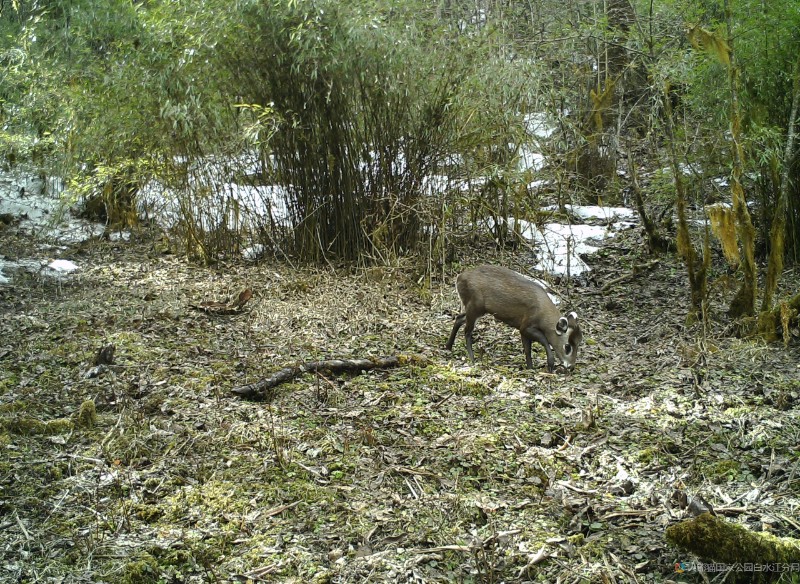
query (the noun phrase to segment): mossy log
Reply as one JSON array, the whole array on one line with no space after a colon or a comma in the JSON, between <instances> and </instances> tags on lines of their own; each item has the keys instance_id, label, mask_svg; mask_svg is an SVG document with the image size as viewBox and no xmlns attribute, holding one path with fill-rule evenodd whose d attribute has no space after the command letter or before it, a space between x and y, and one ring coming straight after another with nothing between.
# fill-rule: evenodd
<instances>
[{"instance_id":1,"label":"mossy log","mask_svg":"<svg viewBox=\"0 0 800 584\"><path fill-rule=\"evenodd\" d=\"M345 360L339 359L309 362L296 366L286 367L255 383L233 388L231 392L240 397L253 400L263 400L268 398L269 391L280 384L290 381L302 374L310 372L320 372L324 371L335 374L344 373L358 374L371 369L383 369L412 364L417 365L427 365L427 358L421 355L396 355L392 356Z\"/></svg>"},{"instance_id":2,"label":"mossy log","mask_svg":"<svg viewBox=\"0 0 800 584\"><path fill-rule=\"evenodd\" d=\"M704 559L728 565L733 572L734 579L725 581L750 582L767 582L775 578L782 566L800 563L800 540L781 538L765 533L756 533L706 512L695 518L669 527L666 531L666 537L668 541ZM745 564L752 564L766 570L765 566L774 571L745 571ZM736 571L741 567L742 572ZM763 579L758 578L763 574Z\"/></svg>"}]
</instances>

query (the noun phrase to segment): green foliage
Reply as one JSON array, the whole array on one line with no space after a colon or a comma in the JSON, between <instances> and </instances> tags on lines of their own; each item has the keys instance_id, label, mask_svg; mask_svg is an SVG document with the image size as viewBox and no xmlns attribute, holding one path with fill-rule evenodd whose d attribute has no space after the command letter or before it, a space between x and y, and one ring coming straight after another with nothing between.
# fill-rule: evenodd
<instances>
[{"instance_id":1,"label":"green foliage","mask_svg":"<svg viewBox=\"0 0 800 584\"><path fill-rule=\"evenodd\" d=\"M553 0L517 5L490 3L478 11L473 5L392 0L203 0L131 2L120 0L59 0L5 4L0 20L0 154L9 165L25 159L71 180L76 198L102 196L107 209L121 203L133 208L138 189L153 177L180 196L180 232L188 252L210 260L239 246L243 228L258 232L271 249L311 260L326 258L387 260L418 249L425 235L430 250L447 247L422 227L435 224L440 232L468 218L523 216L537 203L523 187L533 178L515 170L515 145L526 141L519 114L547 111L561 122L559 130L544 152L559 178L605 176L597 185L612 193L617 188L614 156L623 133L636 128L649 140L659 167L664 167L665 111L672 110L680 163L698 163L706 177L725 173L730 166L727 142L730 96L725 66L708 51L724 57L723 1L668 0L660 3L578 3L568 9ZM764 210L775 204L791 96L791 71L800 43L800 8L793 2L732 1L736 59L741 71L742 140L751 190ZM286 195L287 225L267 219L248 223L237 208L221 219L211 206L231 182L250 186L281 185ZM427 176L490 177L480 192L425 194ZM592 116L591 93L614 87L607 106ZM799 221L792 221L786 247L789 253L800 251ZM582 183L567 183L558 189L572 197ZM758 226L763 239L771 219L765 210ZM245 172L245 155L259 164L258 173ZM112 212L122 224L130 209ZM698 200L714 187L698 185ZM591 120L603 135L591 135Z\"/></svg>"},{"instance_id":2,"label":"green foliage","mask_svg":"<svg viewBox=\"0 0 800 584\"><path fill-rule=\"evenodd\" d=\"M792 99L792 75L800 46L800 9L796 3L787 0L765 4L754 0L729 2L738 80L738 101L742 128L737 139L742 144L745 164L743 176L756 179L749 185L748 200L759 204L758 231L766 249L770 226L780 187L780 167L782 163ZM719 1L695 6L695 11L690 21L693 31L702 27L706 41L701 48L686 55L672 51L665 54L662 64L668 64L663 70L674 70L682 64L688 64L689 68L677 69L684 74L672 76L682 81L684 92L682 101L690 118L683 128L685 140L693 142L690 156L710 169L716 166L722 174L730 165L727 152L719 150L720 137L729 131L732 106L727 68L709 53L709 46L725 37L723 3ZM800 231L795 223L788 237L787 251L797 256L800 251ZM689 8L692 2L679 2L674 5ZM788 212L797 217L797 204ZM714 157L705 155L716 150Z\"/></svg>"},{"instance_id":3,"label":"green foliage","mask_svg":"<svg viewBox=\"0 0 800 584\"><path fill-rule=\"evenodd\" d=\"M137 189L153 176L182 196L180 207L186 250L208 259L231 242L216 236L203 212L232 178L246 176L239 160L257 150L262 184L282 184L288 189L289 231L267 219L261 227L268 240L305 259L380 257L384 259L415 249L424 223L439 206L421 195L425 179L451 155L507 145L517 126L523 78L509 67L484 65L496 52L497 31L477 23L469 35L436 16L427 2L254 1L190 0L140 3L83 1L55 3L2 23L8 33L0 58L11 65L11 83L4 83L3 112L13 113L16 125L0 135L0 150L10 160L28 158L37 146L71 182L74 195L86 199L101 194L109 211L122 201L132 209ZM109 212L125 225L125 208ZM209 170L210 157L227 163ZM237 211L233 227L240 225Z\"/></svg>"},{"instance_id":4,"label":"green foliage","mask_svg":"<svg viewBox=\"0 0 800 584\"><path fill-rule=\"evenodd\" d=\"M421 198L424 179L477 133L465 123L469 115L500 118L508 108L479 108L477 104L487 105L487 85L476 81L478 51L459 45L461 39L445 35L429 38L410 20L409 4L340 3L328 0L300 3L275 1L245 6L236 25L237 36L227 35L219 51L223 67L229 71L236 94L262 110L255 124L260 128L265 120L271 140L259 142L263 157L273 155L276 180L285 186L293 236L290 249L303 258L315 261L329 256L353 260L369 255L377 259L403 254L416 248L421 231L420 215L427 201Z\"/></svg>"}]
</instances>

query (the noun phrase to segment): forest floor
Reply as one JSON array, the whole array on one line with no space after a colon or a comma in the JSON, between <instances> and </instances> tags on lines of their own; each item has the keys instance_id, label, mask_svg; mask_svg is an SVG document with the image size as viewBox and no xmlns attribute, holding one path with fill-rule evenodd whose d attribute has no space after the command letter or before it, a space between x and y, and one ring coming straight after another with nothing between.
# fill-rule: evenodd
<instances>
[{"instance_id":1,"label":"forest floor","mask_svg":"<svg viewBox=\"0 0 800 584\"><path fill-rule=\"evenodd\" d=\"M80 244L58 253L82 267L62 280L24 273L0 290L0 582L668 582L704 582L695 558L665 542L665 528L690 516L686 502L704 501L729 521L782 536L800 537L800 347L738 338L724 311L736 283L723 274L713 280L711 325L688 324L686 271L672 256L648 257L637 230L608 241L588 260L594 271L588 283L555 286L579 314L585 341L573 374L546 374L543 350L534 353L535 370L526 370L518 333L486 317L476 327L476 366L468 366L461 334L452 353L442 349L460 305L452 284L459 269L487 261L519 269L530 262L524 251L498 253L486 245L428 278L412 264L370 269L299 268L273 263L244 263L199 267L158 251L152 242ZM424 354L428 362L355 375L307 374L278 387L266 402L245 401L230 394L233 387L258 380L287 365L329 358L356 358L397 354ZM192 307L208 300L228 301L249 288L254 298L235 314L211 314ZM31 256L33 241L0 232L4 256ZM113 364L94 369L96 351L109 343L115 346ZM783 280L795 292L800 274L788 271Z\"/></svg>"}]
</instances>

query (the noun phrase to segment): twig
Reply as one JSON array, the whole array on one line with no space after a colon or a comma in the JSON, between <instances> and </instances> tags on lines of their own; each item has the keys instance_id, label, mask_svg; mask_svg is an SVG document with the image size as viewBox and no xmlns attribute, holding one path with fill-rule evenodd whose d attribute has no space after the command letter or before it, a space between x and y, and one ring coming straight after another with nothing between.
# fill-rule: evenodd
<instances>
[{"instance_id":1,"label":"twig","mask_svg":"<svg viewBox=\"0 0 800 584\"><path fill-rule=\"evenodd\" d=\"M298 505L301 501L299 500L292 503L278 506L266 511L264 514L265 518L271 517L279 514Z\"/></svg>"},{"instance_id":2,"label":"twig","mask_svg":"<svg viewBox=\"0 0 800 584\"><path fill-rule=\"evenodd\" d=\"M390 368L410 364L427 365L427 358L422 355L397 355L393 356L346 360L338 359L310 362L305 363L298 366L286 367L255 383L233 388L231 392L243 398L258 400L267 398L271 389L281 384L292 380L304 373L326 371L333 373L346 373L357 374L365 370Z\"/></svg>"}]
</instances>

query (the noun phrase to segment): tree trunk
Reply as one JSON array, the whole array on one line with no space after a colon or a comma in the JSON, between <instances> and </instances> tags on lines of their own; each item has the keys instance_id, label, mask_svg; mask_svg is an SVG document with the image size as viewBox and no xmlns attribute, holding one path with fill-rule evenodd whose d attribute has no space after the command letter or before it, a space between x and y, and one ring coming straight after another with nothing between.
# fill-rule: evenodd
<instances>
[{"instance_id":1,"label":"tree trunk","mask_svg":"<svg viewBox=\"0 0 800 584\"><path fill-rule=\"evenodd\" d=\"M771 310L775 291L783 268L786 222L788 209L789 177L794 152L795 124L800 104L800 59L795 63L792 106L787 129L787 137L783 159L783 166L781 174L779 197L775 209L770 237L770 250L764 294L761 309L763 313Z\"/></svg>"},{"instance_id":2,"label":"tree trunk","mask_svg":"<svg viewBox=\"0 0 800 584\"><path fill-rule=\"evenodd\" d=\"M739 73L733 49L732 15L729 0L725 0L725 9L729 63L728 67L731 96L731 118L730 122L732 147L732 202L737 224L737 232L742 248L742 267L743 279L741 287L732 301L728 312L731 317L750 316L754 314L757 289L757 277L755 261L755 231L747 205L743 187L741 181L744 165L744 155L741 143L741 120L738 95Z\"/></svg>"},{"instance_id":3,"label":"tree trunk","mask_svg":"<svg viewBox=\"0 0 800 584\"><path fill-rule=\"evenodd\" d=\"M668 251L674 252L677 249L675 243L672 239L661 234L652 218L646 212L643 195L639 184L635 160L631 149L628 149L628 159L629 169L631 176L631 185L634 195L635 204L647 236L649 246L651 253L658 253Z\"/></svg>"},{"instance_id":4,"label":"tree trunk","mask_svg":"<svg viewBox=\"0 0 800 584\"><path fill-rule=\"evenodd\" d=\"M705 304L707 296L707 270L710 263L710 253L708 247L708 233L706 233L706 244L702 260L698 256L690 236L687 215L687 200L685 187L676 149L673 125L673 117L669 95L665 95L665 104L668 113L665 118L671 166L675 183L676 195L676 207L678 219L677 240L678 253L683 257L687 268L691 296L690 315L698 316L704 320L706 317Z\"/></svg>"}]
</instances>

